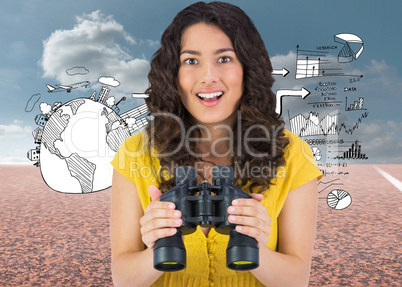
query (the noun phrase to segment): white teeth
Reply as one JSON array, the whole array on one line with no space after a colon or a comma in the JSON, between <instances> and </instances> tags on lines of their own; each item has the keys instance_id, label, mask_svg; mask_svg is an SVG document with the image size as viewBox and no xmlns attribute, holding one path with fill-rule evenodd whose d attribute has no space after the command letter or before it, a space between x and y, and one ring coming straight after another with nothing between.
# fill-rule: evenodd
<instances>
[{"instance_id":1,"label":"white teeth","mask_svg":"<svg viewBox=\"0 0 402 287\"><path fill-rule=\"evenodd\" d=\"M220 96L224 93L222 92L216 92L214 93L202 93L196 94L200 97L205 98L212 98Z\"/></svg>"}]
</instances>

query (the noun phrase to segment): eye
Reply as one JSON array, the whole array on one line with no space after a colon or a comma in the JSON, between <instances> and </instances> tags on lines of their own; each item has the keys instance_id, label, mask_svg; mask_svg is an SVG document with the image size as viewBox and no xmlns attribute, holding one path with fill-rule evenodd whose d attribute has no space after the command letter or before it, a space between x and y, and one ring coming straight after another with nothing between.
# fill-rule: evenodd
<instances>
[{"instance_id":1,"label":"eye","mask_svg":"<svg viewBox=\"0 0 402 287\"><path fill-rule=\"evenodd\" d=\"M231 61L232 60L231 57L225 56L223 56L219 58L218 61L220 63L227 63Z\"/></svg>"},{"instance_id":2,"label":"eye","mask_svg":"<svg viewBox=\"0 0 402 287\"><path fill-rule=\"evenodd\" d=\"M184 59L184 63L188 64L189 65L194 65L198 63L198 61L194 58L189 58L185 60Z\"/></svg>"}]
</instances>

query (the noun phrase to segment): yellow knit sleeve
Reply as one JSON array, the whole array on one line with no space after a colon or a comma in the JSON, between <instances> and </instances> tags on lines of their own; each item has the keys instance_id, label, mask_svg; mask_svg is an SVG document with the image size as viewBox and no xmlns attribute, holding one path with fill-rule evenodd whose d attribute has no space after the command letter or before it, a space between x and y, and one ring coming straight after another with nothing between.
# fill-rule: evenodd
<instances>
[{"instance_id":1,"label":"yellow knit sleeve","mask_svg":"<svg viewBox=\"0 0 402 287\"><path fill-rule=\"evenodd\" d=\"M290 141L291 149L289 149L287 159L289 162L288 166L287 164L289 175L291 179L290 190L292 190L316 178L319 180L322 178L322 174L318 168L311 149L309 145L302 139L289 131L286 131L287 135Z\"/></svg>"},{"instance_id":2,"label":"yellow knit sleeve","mask_svg":"<svg viewBox=\"0 0 402 287\"><path fill-rule=\"evenodd\" d=\"M143 209L145 209L151 201L148 191L148 187L151 185L159 185L157 178L160 168L159 160L153 156L153 150L149 148L147 138L145 132L137 132L137 133L129 137L122 143L111 163L115 170L134 183L140 198Z\"/></svg>"}]
</instances>

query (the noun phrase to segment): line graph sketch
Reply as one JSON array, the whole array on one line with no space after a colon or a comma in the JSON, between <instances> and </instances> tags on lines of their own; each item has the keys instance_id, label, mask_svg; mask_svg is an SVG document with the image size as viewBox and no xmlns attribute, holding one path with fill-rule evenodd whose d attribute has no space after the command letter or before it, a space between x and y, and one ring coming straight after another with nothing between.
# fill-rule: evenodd
<instances>
[{"instance_id":1,"label":"line graph sketch","mask_svg":"<svg viewBox=\"0 0 402 287\"><path fill-rule=\"evenodd\" d=\"M301 137L314 136L323 135L321 136L335 135L339 135L343 131L344 133L352 135L354 131L358 128L363 119L368 116L368 112L363 113L358 119L357 122L350 127L349 128L346 122L338 123L338 114L332 115L328 114L320 120L318 112L311 112L307 118L303 114L299 114L291 118L288 109L288 114L291 131Z\"/></svg>"},{"instance_id":2,"label":"line graph sketch","mask_svg":"<svg viewBox=\"0 0 402 287\"><path fill-rule=\"evenodd\" d=\"M290 126L292 132L302 137L306 136L329 135L336 135L337 133L336 126L337 128L337 124L338 114L332 116L328 114L320 121L319 118L319 114L316 112L310 112L309 116L305 117L304 115L300 114L292 118L289 117Z\"/></svg>"},{"instance_id":3,"label":"line graph sketch","mask_svg":"<svg viewBox=\"0 0 402 287\"><path fill-rule=\"evenodd\" d=\"M318 184L318 186L323 185L328 185L324 188L322 189L317 193L320 193L324 191L332 186L339 185L345 185L341 182L339 182L340 178L338 178L327 182L323 182L322 179Z\"/></svg>"}]
</instances>

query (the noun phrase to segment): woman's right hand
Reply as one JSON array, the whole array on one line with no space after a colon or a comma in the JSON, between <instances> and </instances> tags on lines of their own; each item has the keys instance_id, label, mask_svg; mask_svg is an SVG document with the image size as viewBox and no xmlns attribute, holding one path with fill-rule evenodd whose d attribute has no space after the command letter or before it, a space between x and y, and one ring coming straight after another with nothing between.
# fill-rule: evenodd
<instances>
[{"instance_id":1,"label":"woman's right hand","mask_svg":"<svg viewBox=\"0 0 402 287\"><path fill-rule=\"evenodd\" d=\"M177 231L177 228L182 225L181 213L179 210L175 210L175 204L171 202L166 202L158 200L162 194L156 186L152 185L147 189L152 199L152 201L148 206L144 212L144 216L140 220L142 240L147 247L152 250L154 249L155 243L158 239L174 235Z\"/></svg>"}]
</instances>

